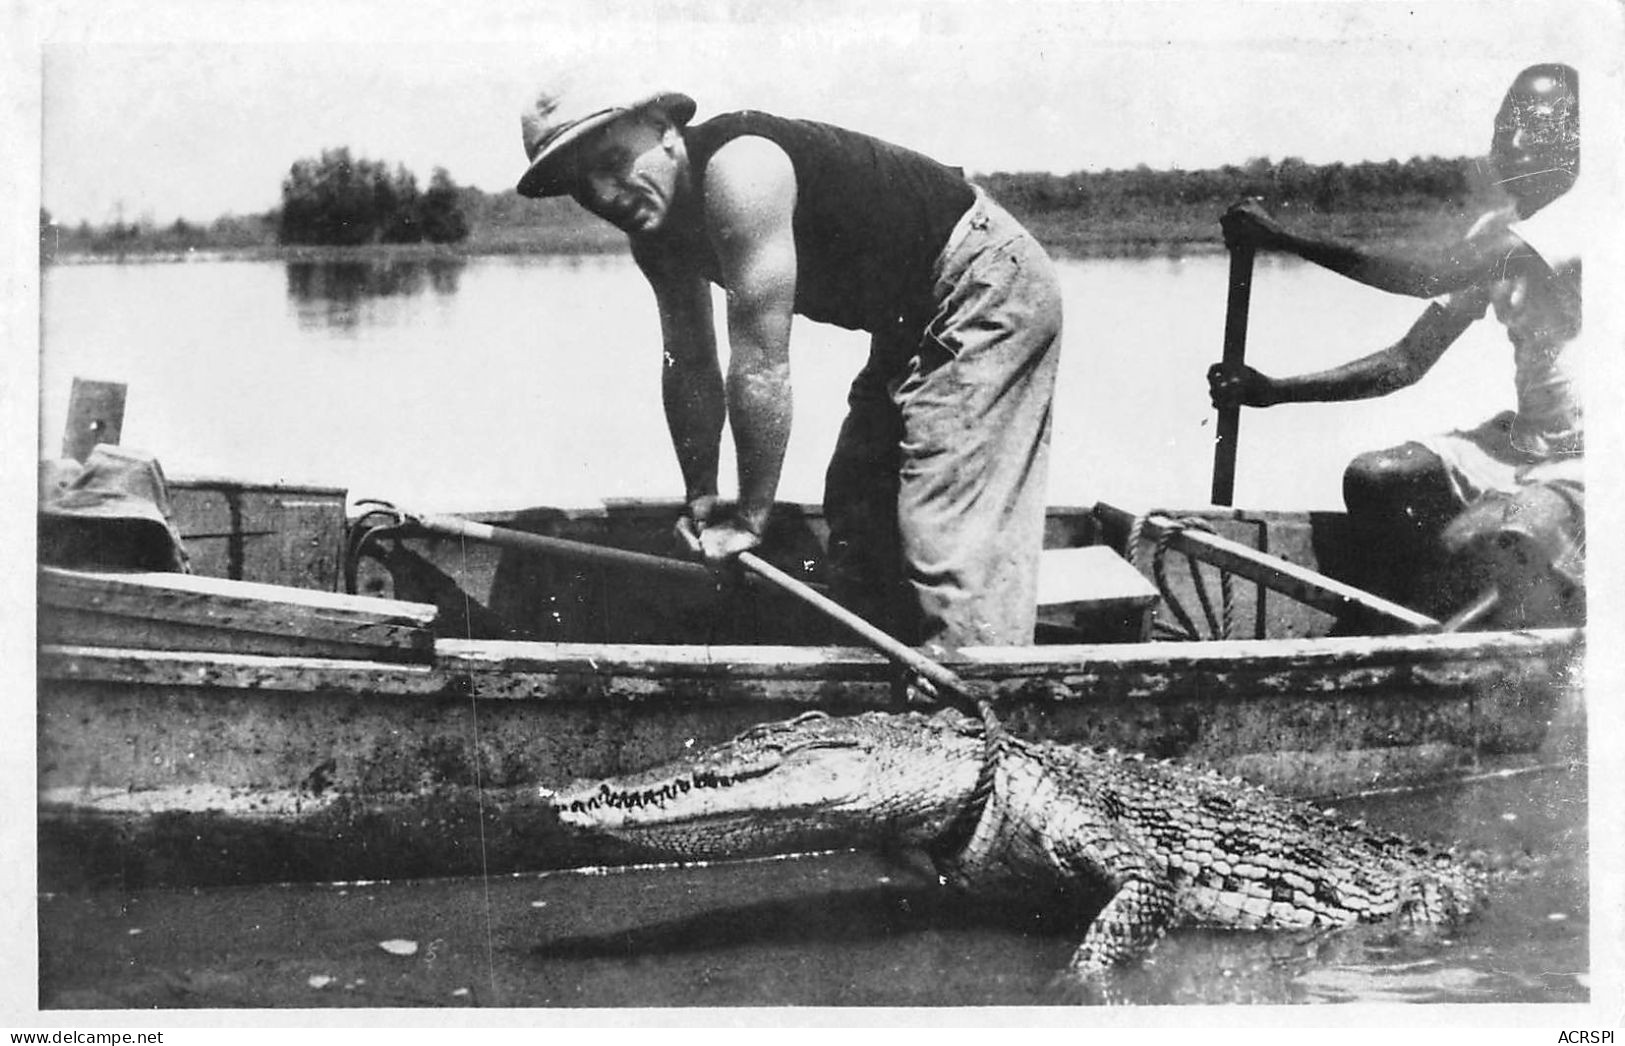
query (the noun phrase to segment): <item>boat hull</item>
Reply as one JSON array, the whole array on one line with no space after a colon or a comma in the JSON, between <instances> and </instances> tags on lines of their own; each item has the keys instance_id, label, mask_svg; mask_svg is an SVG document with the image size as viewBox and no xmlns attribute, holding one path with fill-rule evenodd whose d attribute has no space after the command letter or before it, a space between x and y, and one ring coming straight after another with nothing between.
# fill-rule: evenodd
<instances>
[{"instance_id":1,"label":"boat hull","mask_svg":"<svg viewBox=\"0 0 1625 1046\"><path fill-rule=\"evenodd\" d=\"M686 746L713 744L752 724L818 708L834 713L902 707L901 675L876 652L844 645L790 604L763 596L750 613L696 622L716 592L636 583L591 568L564 567L417 536L352 574L369 596L241 587L284 579L104 579L110 594L94 595L94 579L52 577L39 660L38 747L40 885L43 890L493 874L635 860L635 853L564 830L537 791L664 761ZM1239 597L1235 614L1274 635L1195 642L1089 642L968 650L953 670L993 695L1006 723L1022 735L1190 760L1299 796L1331 797L1584 758L1583 630L1326 637L1330 616L1254 592ZM542 516L544 530L656 549L660 508ZM1058 510L1051 518L1052 542L1081 546L1111 536L1098 514ZM1279 516L1272 548L1315 548L1313 519ZM798 523L794 539L777 546L779 562L806 562L818 531ZM116 611L123 605L156 609L135 629ZM647 642L673 617L683 642ZM200 636L228 618L230 641L202 642ZM474 620L514 638L470 637ZM457 595L480 612L447 614ZM819 644L773 642L787 631Z\"/></svg>"},{"instance_id":2,"label":"boat hull","mask_svg":"<svg viewBox=\"0 0 1625 1046\"><path fill-rule=\"evenodd\" d=\"M537 789L630 770L670 758L687 744L714 744L751 724L816 708L839 712L898 707L894 671L879 657L858 649L634 647L442 640L431 665L64 647L43 650L39 721L41 878L43 887L329 880L532 870L629 859L614 847L572 839L537 798ZM962 677L995 693L1006 723L1021 734L1199 762L1299 796L1327 796L1431 782L1467 773L1583 758L1578 634L1559 629L1485 642L1457 636L1201 644L1136 644L1000 650L958 666Z\"/></svg>"}]
</instances>

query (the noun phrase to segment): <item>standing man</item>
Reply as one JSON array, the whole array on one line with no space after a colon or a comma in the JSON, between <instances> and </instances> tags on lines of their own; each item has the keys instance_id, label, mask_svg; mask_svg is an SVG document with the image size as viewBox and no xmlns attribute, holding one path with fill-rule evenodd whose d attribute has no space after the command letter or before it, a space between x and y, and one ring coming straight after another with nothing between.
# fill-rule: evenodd
<instances>
[{"instance_id":1,"label":"standing man","mask_svg":"<svg viewBox=\"0 0 1625 1046\"><path fill-rule=\"evenodd\" d=\"M1030 643L1034 627L1052 400L1062 324L1059 291L1050 261L1032 236L955 169L887 142L829 125L750 111L728 113L691 126L697 103L682 93L620 94L549 90L521 118L529 167L517 185L525 196L565 195L625 232L658 306L664 346L663 403L687 495L678 533L713 566L758 545L775 499L792 417L789 344L793 315L871 334L870 356L850 389L849 409L825 480L830 579L837 599L905 640L941 653L969 645ZM736 446L739 500L726 512L718 501L718 457L725 418ZM719 366L709 283L726 291L727 374Z\"/></svg>"},{"instance_id":2,"label":"standing man","mask_svg":"<svg viewBox=\"0 0 1625 1046\"><path fill-rule=\"evenodd\" d=\"M1583 422L1579 378L1581 335L1580 247L1597 217L1573 188L1579 169L1578 73L1567 65L1540 63L1517 74L1495 119L1489 162L1511 203L1481 218L1461 240L1437 257L1379 251L1291 232L1253 203L1237 205L1222 219L1226 241L1291 253L1377 289L1434 300L1398 343L1331 370L1276 379L1245 366L1213 365L1208 374L1213 405L1267 407L1282 403L1348 400L1386 395L1417 382L1468 327L1492 309L1512 341L1516 405L1471 430L1450 432L1359 455L1344 473L1344 496L1351 518L1361 522L1390 568L1386 595L1448 615L1485 579L1460 574L1439 593L1413 591L1418 570L1444 550L1499 588L1499 624L1518 625L1571 621L1583 613Z\"/></svg>"}]
</instances>

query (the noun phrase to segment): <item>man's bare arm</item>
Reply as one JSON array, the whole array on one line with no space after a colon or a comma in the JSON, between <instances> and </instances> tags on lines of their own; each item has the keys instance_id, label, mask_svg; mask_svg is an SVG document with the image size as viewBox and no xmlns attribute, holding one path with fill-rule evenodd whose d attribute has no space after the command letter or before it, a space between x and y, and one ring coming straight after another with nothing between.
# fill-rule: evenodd
<instances>
[{"instance_id":1,"label":"man's bare arm","mask_svg":"<svg viewBox=\"0 0 1625 1046\"><path fill-rule=\"evenodd\" d=\"M663 339L662 394L668 428L685 484L685 498L692 514L702 500L716 497L721 434L725 416L725 394L716 345L709 286L692 265L654 247L634 243L634 257L652 286L659 312Z\"/></svg>"},{"instance_id":2,"label":"man's bare arm","mask_svg":"<svg viewBox=\"0 0 1625 1046\"><path fill-rule=\"evenodd\" d=\"M1233 207L1220 219L1228 245L1247 244L1263 249L1290 253L1376 289L1421 298L1430 298L1482 286L1506 277L1520 266L1544 264L1533 250L1504 224L1494 225L1473 236L1465 237L1434 252L1379 250L1326 237L1309 236L1288 229L1251 200Z\"/></svg>"},{"instance_id":3,"label":"man's bare arm","mask_svg":"<svg viewBox=\"0 0 1625 1046\"><path fill-rule=\"evenodd\" d=\"M1326 370L1283 378L1272 378L1250 367L1215 364L1208 372L1211 399L1215 407L1244 406L1265 407L1285 403L1342 401L1380 397L1416 383L1470 325L1483 315L1488 298L1480 292L1468 291L1431 304L1399 341L1365 357Z\"/></svg>"},{"instance_id":4,"label":"man's bare arm","mask_svg":"<svg viewBox=\"0 0 1625 1046\"><path fill-rule=\"evenodd\" d=\"M758 535L765 524L775 498L793 417L788 346L798 273L793 226L796 186L790 159L778 146L761 138L747 137L732 141L717 152L708 165L704 189L707 225L726 286L729 347L726 402L739 466L739 498L736 510L741 523Z\"/></svg>"}]
</instances>

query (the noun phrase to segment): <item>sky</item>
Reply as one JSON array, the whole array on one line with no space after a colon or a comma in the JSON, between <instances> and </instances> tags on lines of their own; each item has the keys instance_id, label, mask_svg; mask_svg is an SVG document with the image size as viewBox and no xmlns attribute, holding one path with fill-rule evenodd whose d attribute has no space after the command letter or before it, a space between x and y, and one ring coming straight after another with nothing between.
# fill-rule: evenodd
<instances>
[{"instance_id":1,"label":"sky","mask_svg":"<svg viewBox=\"0 0 1625 1046\"><path fill-rule=\"evenodd\" d=\"M42 203L58 222L199 219L271 209L290 164L340 145L365 158L407 165L424 184L435 166L460 183L495 192L513 185L524 166L517 114L541 81L559 66L618 69L648 85L689 91L700 103L700 117L743 106L814 118L880 135L974 172L1212 166L1293 155L1314 163L1483 154L1499 95L1519 67L1558 58L1620 83L1619 0L1505 3L1474 0L1242 2L1238 0L937 0L933 2L688 0L385 2L378 0L141 0L41 0L30 16L38 48Z\"/></svg>"}]
</instances>

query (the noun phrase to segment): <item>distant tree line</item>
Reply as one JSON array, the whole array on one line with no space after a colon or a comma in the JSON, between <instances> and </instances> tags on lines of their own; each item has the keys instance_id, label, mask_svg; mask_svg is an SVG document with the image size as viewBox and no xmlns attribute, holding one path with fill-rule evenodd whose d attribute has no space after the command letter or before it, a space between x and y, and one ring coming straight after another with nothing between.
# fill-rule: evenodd
<instances>
[{"instance_id":1,"label":"distant tree line","mask_svg":"<svg viewBox=\"0 0 1625 1046\"><path fill-rule=\"evenodd\" d=\"M443 168L436 168L424 191L405 167L356 158L343 147L293 164L283 182L281 208L248 217L227 216L203 225L180 220L162 227L147 219L60 227L41 211L41 255L183 252L189 250L275 250L277 246L400 244L457 245L463 252L580 254L626 250L625 236L564 198L525 199L509 188L495 194L457 185ZM1390 235L1394 227L1478 205L1489 193L1476 160L1431 158L1314 165L1297 158L1248 160L1244 164L1197 170L1153 170L1148 167L1063 174L994 172L973 177L1013 212L1036 223L1029 227L1047 243L1094 238L1110 244L1130 240L1148 246L1217 241L1217 217L1233 200L1261 196L1267 205L1332 215L1364 215L1383 220L1340 224L1352 234Z\"/></svg>"},{"instance_id":2,"label":"distant tree line","mask_svg":"<svg viewBox=\"0 0 1625 1046\"><path fill-rule=\"evenodd\" d=\"M1004 204L1025 213L1077 211L1119 214L1145 208L1168 208L1206 205L1220 209L1243 197L1261 197L1270 205L1296 204L1327 212L1424 205L1462 207L1481 187L1474 184L1475 163L1471 159L1413 158L1408 161L1311 164L1293 156L1278 162L1256 157L1241 165L1198 170L1153 170L1143 165L1131 170L1111 170L1058 175L1039 173L996 173L976 179Z\"/></svg>"},{"instance_id":3,"label":"distant tree line","mask_svg":"<svg viewBox=\"0 0 1625 1046\"><path fill-rule=\"evenodd\" d=\"M83 221L71 226L58 225L47 210L40 209L40 256L46 261L58 254L117 255L127 253L181 253L197 250L242 250L262 247L274 241L274 213L247 216L227 215L205 224L179 219L162 226L145 216L133 221L118 220L97 227Z\"/></svg>"},{"instance_id":4,"label":"distant tree line","mask_svg":"<svg viewBox=\"0 0 1625 1046\"><path fill-rule=\"evenodd\" d=\"M415 176L403 166L352 157L347 147L322 151L320 158L296 160L283 182L277 241L286 245L354 246L367 244L458 243L468 238L470 228L461 206L459 189L444 168L435 168L428 188L420 192Z\"/></svg>"}]
</instances>

